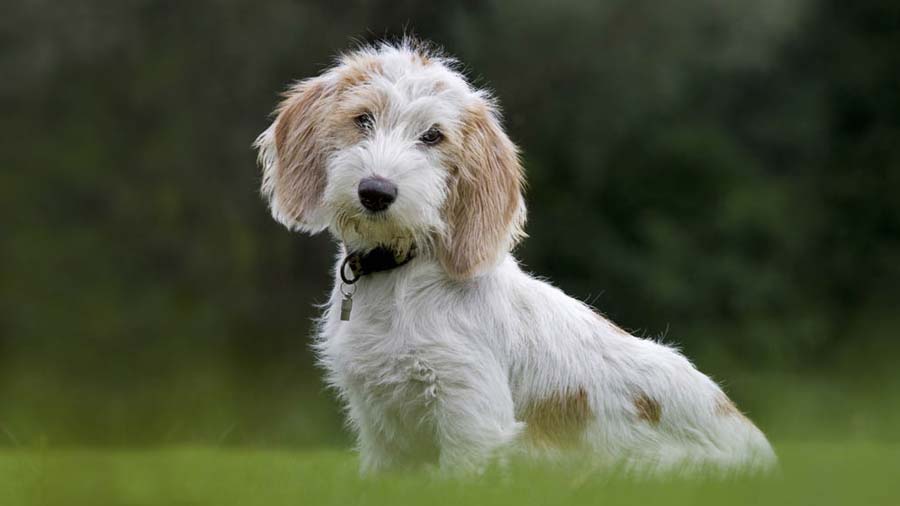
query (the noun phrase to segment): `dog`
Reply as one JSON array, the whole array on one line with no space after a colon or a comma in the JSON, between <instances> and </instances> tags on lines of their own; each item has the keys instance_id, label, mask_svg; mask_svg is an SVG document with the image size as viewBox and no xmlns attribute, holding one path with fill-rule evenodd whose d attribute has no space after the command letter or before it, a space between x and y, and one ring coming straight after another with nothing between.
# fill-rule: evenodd
<instances>
[{"instance_id":1,"label":"dog","mask_svg":"<svg viewBox=\"0 0 900 506\"><path fill-rule=\"evenodd\" d=\"M763 433L735 407L722 390L675 349L625 332L584 303L523 271L510 252L525 235L524 175L517 148L504 131L495 98L467 82L456 61L424 43L407 40L361 47L341 56L334 67L290 87L274 114L275 120L255 141L262 173L261 191L275 219L290 230L313 234L328 230L340 244L333 291L317 327L313 348L346 409L348 423L356 434L363 474L428 465L450 473L478 473L494 459L519 454L553 459L575 454L596 463L644 472L675 472L705 468L741 471L771 469L777 458Z\"/></svg>"}]
</instances>

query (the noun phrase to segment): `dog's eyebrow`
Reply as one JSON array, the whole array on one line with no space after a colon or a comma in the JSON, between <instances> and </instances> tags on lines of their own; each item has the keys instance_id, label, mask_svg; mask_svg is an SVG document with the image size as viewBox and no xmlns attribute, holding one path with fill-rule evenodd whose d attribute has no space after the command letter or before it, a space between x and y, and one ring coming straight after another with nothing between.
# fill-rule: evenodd
<instances>
[{"instance_id":1,"label":"dog's eyebrow","mask_svg":"<svg viewBox=\"0 0 900 506\"><path fill-rule=\"evenodd\" d=\"M441 97L435 96L423 96L414 99L405 106L404 113L408 115L413 115L420 118L428 118L428 121L422 121L429 124L423 126L424 129L434 124L443 125L454 122L460 115L460 111L451 103Z\"/></svg>"}]
</instances>

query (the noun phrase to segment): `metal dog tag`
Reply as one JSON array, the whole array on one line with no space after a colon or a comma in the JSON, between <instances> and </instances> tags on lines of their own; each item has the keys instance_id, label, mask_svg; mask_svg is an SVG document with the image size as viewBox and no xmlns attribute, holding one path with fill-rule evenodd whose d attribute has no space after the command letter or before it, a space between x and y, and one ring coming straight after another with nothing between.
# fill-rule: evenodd
<instances>
[{"instance_id":1,"label":"metal dog tag","mask_svg":"<svg viewBox=\"0 0 900 506\"><path fill-rule=\"evenodd\" d=\"M341 321L349 321L352 309L353 301L351 296L345 294L344 298L342 299L341 306L341 315L340 317Z\"/></svg>"},{"instance_id":2,"label":"metal dog tag","mask_svg":"<svg viewBox=\"0 0 900 506\"><path fill-rule=\"evenodd\" d=\"M354 294L356 289L354 285L343 283L340 290L343 297L341 304L341 310L340 317L341 321L349 321L353 304L352 297Z\"/></svg>"}]
</instances>

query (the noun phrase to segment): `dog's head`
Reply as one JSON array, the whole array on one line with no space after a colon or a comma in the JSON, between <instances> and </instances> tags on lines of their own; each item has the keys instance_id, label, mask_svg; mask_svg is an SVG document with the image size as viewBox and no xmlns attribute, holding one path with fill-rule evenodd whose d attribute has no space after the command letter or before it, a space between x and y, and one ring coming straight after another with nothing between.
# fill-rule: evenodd
<instances>
[{"instance_id":1,"label":"dog's head","mask_svg":"<svg viewBox=\"0 0 900 506\"><path fill-rule=\"evenodd\" d=\"M354 251L386 246L399 252L414 242L424 254L436 256L450 276L459 280L471 277L493 265L522 238L526 211L522 197L523 175L516 148L502 129L496 105L486 92L473 89L455 69L453 61L413 43L364 48L343 56L336 65L319 76L299 82L289 89L276 111L276 120L256 141L263 173L262 194L267 198L274 218L291 229L314 233L327 229Z\"/></svg>"}]
</instances>

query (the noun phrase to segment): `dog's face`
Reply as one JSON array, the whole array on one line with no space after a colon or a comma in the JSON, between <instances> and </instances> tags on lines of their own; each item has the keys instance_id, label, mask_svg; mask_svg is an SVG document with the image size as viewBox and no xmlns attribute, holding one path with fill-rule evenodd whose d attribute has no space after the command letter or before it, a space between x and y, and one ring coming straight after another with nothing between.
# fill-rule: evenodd
<instances>
[{"instance_id":1,"label":"dog's face","mask_svg":"<svg viewBox=\"0 0 900 506\"><path fill-rule=\"evenodd\" d=\"M343 57L338 64L317 77L300 82L288 91L272 125L256 140L263 172L262 188L276 220L293 229L315 233L327 228L352 250L366 250L382 245L403 254L414 242L423 254L435 256L453 279L468 278L491 266L522 237L525 209L521 194L523 178L515 147L501 128L494 104L485 92L474 90L452 66L452 62L409 44L363 49Z\"/></svg>"}]
</instances>

